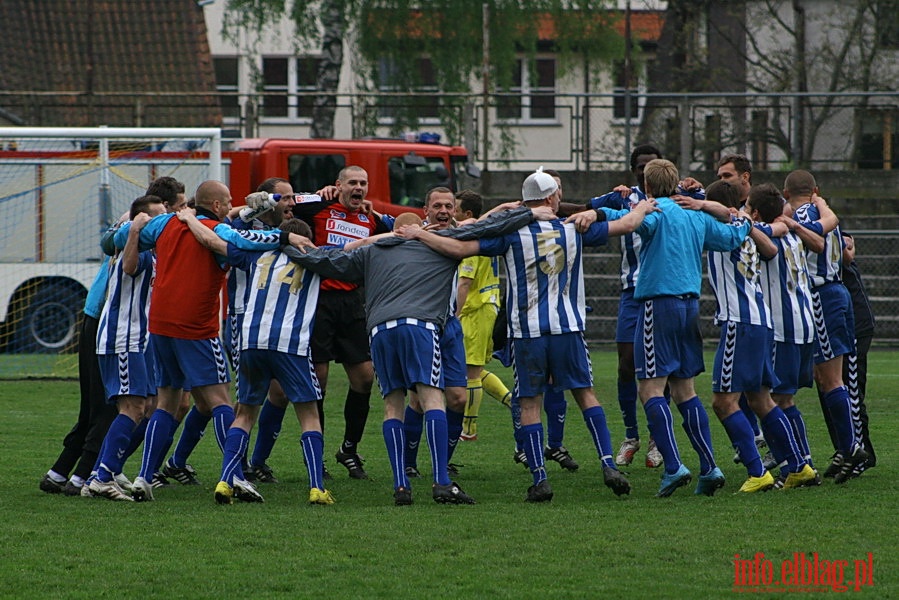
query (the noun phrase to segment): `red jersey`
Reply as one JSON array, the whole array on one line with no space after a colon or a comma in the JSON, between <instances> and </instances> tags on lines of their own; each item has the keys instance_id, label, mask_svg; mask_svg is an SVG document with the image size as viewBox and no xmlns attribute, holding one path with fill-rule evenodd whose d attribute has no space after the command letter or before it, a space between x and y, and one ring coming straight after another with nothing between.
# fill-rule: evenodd
<instances>
[{"instance_id":1,"label":"red jersey","mask_svg":"<svg viewBox=\"0 0 899 600\"><path fill-rule=\"evenodd\" d=\"M318 246L342 247L353 241L366 238L374 234L388 231L382 222L374 215L370 216L360 212L352 212L337 201L301 203L294 206L294 215L308 223L312 230L312 241ZM331 279L322 278L320 290L325 291L337 290L348 291L358 288L357 284Z\"/></svg>"},{"instance_id":2,"label":"red jersey","mask_svg":"<svg viewBox=\"0 0 899 600\"><path fill-rule=\"evenodd\" d=\"M151 301L149 316L149 332L179 339L200 340L218 337L220 328L220 295L228 267L219 265L214 254L200 244L187 226L176 218L171 218L156 240L157 270ZM200 223L211 229L220 224L218 220L200 218Z\"/></svg>"}]
</instances>

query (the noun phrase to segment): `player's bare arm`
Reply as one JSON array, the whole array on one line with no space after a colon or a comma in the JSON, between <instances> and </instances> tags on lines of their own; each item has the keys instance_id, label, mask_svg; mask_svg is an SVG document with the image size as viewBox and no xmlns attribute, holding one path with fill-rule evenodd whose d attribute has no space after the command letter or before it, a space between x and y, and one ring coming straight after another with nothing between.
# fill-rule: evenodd
<instances>
[{"instance_id":1,"label":"player's bare arm","mask_svg":"<svg viewBox=\"0 0 899 600\"><path fill-rule=\"evenodd\" d=\"M139 233L150 220L152 218L146 213L141 212L137 214L131 223L129 234L122 256L122 263L123 271L129 275L134 275L137 271L139 260Z\"/></svg>"},{"instance_id":2,"label":"player's bare arm","mask_svg":"<svg viewBox=\"0 0 899 600\"><path fill-rule=\"evenodd\" d=\"M790 217L783 215L777 218L776 222L784 223L790 231L795 232L807 249L818 254L823 253L825 246L824 238L813 231L803 226Z\"/></svg>"}]
</instances>

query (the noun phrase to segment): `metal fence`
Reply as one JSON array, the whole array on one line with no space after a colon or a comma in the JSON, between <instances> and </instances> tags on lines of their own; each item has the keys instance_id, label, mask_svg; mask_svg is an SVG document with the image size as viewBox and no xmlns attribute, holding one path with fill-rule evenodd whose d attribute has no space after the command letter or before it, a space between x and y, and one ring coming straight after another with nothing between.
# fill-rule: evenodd
<instances>
[{"instance_id":1,"label":"metal fence","mask_svg":"<svg viewBox=\"0 0 899 600\"><path fill-rule=\"evenodd\" d=\"M786 169L799 165L821 170L890 169L899 162L899 92L857 92L785 94L726 93L656 94L633 91L614 94L440 94L366 93L336 94L335 137L396 136L408 131L436 130L444 134L444 141L466 145L478 164L491 170L538 162L571 171L625 169L632 144L653 140L686 172L710 167L723 152L739 152L750 157L758 169ZM289 95L220 93L212 96L212 107L198 117L198 106L209 105L210 94L158 93L49 93L0 91L0 119L37 126L57 126L62 115L67 115L66 125L159 126L222 126L234 137L309 137L314 92ZM178 123L181 109L192 121Z\"/></svg>"}]
</instances>

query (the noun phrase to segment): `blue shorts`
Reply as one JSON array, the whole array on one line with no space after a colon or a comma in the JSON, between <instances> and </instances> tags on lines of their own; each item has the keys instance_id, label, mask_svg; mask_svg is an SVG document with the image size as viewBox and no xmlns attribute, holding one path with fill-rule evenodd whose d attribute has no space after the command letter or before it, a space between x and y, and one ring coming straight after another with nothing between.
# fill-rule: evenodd
<instances>
[{"instance_id":1,"label":"blue shorts","mask_svg":"<svg viewBox=\"0 0 899 600\"><path fill-rule=\"evenodd\" d=\"M637 325L640 317L640 312L644 303L634 300L634 288L630 288L622 291L619 303L615 341L619 343L634 343Z\"/></svg>"},{"instance_id":2,"label":"blue shorts","mask_svg":"<svg viewBox=\"0 0 899 600\"><path fill-rule=\"evenodd\" d=\"M128 352L115 354L101 354L97 355L107 403L115 404L118 396L133 396L146 397L156 395L156 383L152 360L147 361L143 353Z\"/></svg>"},{"instance_id":3,"label":"blue shorts","mask_svg":"<svg viewBox=\"0 0 899 600\"><path fill-rule=\"evenodd\" d=\"M467 387L467 373L466 358L462 326L458 318L450 317L447 322L440 338L440 342L444 383L445 387Z\"/></svg>"},{"instance_id":4,"label":"blue shorts","mask_svg":"<svg viewBox=\"0 0 899 600\"><path fill-rule=\"evenodd\" d=\"M663 296L644 301L640 312L634 340L634 355L636 375L638 379L650 379L670 376L683 379L692 378L704 371L704 365L698 309L699 305L698 298L686 297Z\"/></svg>"},{"instance_id":5,"label":"blue shorts","mask_svg":"<svg viewBox=\"0 0 899 600\"><path fill-rule=\"evenodd\" d=\"M775 382L772 353L774 349L773 330L765 326L727 321L722 324L719 344L716 352L712 374L712 391L721 393L761 391L762 387L772 388Z\"/></svg>"},{"instance_id":6,"label":"blue shorts","mask_svg":"<svg viewBox=\"0 0 899 600\"><path fill-rule=\"evenodd\" d=\"M797 344L790 342L775 342L774 363L775 376L779 382L771 389L771 393L795 395L800 388L811 388L814 382L813 371L814 364L813 359L815 346L813 343Z\"/></svg>"},{"instance_id":7,"label":"blue shorts","mask_svg":"<svg viewBox=\"0 0 899 600\"><path fill-rule=\"evenodd\" d=\"M230 382L230 372L221 341L217 338L201 340L186 340L151 333L150 335L156 354L158 369L158 386L178 388L187 390L203 386Z\"/></svg>"},{"instance_id":8,"label":"blue shorts","mask_svg":"<svg viewBox=\"0 0 899 600\"><path fill-rule=\"evenodd\" d=\"M561 390L587 388L593 386L592 365L586 343L582 332L573 332L564 334L546 335L535 338L512 338L512 363L515 380L514 396L523 397L534 397L543 393L550 380L554 389Z\"/></svg>"},{"instance_id":9,"label":"blue shorts","mask_svg":"<svg viewBox=\"0 0 899 600\"><path fill-rule=\"evenodd\" d=\"M311 356L302 356L271 350L247 349L242 352L238 380L238 400L240 404L259 406L266 400L272 378L277 380L290 402L297 403L317 401L322 399L321 387L316 376Z\"/></svg>"},{"instance_id":10,"label":"blue shorts","mask_svg":"<svg viewBox=\"0 0 899 600\"><path fill-rule=\"evenodd\" d=\"M816 332L816 339L814 360L815 364L820 364L837 357L855 352L854 318L850 295L845 286L839 282L831 282L812 290L812 303Z\"/></svg>"},{"instance_id":11,"label":"blue shorts","mask_svg":"<svg viewBox=\"0 0 899 600\"><path fill-rule=\"evenodd\" d=\"M373 364L382 396L386 396L396 390L414 390L417 383L444 389L444 383L440 340L436 325L413 319L409 319L402 322L393 321L376 326L372 331L370 343Z\"/></svg>"}]
</instances>

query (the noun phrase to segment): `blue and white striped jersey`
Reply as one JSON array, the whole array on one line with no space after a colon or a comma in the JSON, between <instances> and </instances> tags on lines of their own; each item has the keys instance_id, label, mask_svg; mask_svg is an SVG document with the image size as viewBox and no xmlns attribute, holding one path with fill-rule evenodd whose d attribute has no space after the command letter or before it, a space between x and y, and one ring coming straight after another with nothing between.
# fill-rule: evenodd
<instances>
[{"instance_id":1,"label":"blue and white striped jersey","mask_svg":"<svg viewBox=\"0 0 899 600\"><path fill-rule=\"evenodd\" d=\"M621 236L621 248L622 254L620 272L620 279L623 290L633 289L636 285L637 279L639 274L641 238L636 232ZM637 186L631 186L631 194L625 199L617 192L610 192L590 200L590 207L596 209L606 207L618 210L632 207L641 200L646 199L646 193Z\"/></svg>"},{"instance_id":2,"label":"blue and white striped jersey","mask_svg":"<svg viewBox=\"0 0 899 600\"><path fill-rule=\"evenodd\" d=\"M766 305L759 281L760 277L761 261L758 250L753 240L747 236L740 246L728 252L708 251L708 277L716 298L717 304L715 323L720 325L727 321L772 327L770 311Z\"/></svg>"},{"instance_id":3,"label":"blue and white striped jersey","mask_svg":"<svg viewBox=\"0 0 899 600\"><path fill-rule=\"evenodd\" d=\"M132 276L123 271L121 255L110 261L106 300L100 317L97 336L97 354L142 353L146 350L148 329L148 317L152 285L155 274L155 257L152 251L144 251L139 254L137 272Z\"/></svg>"},{"instance_id":4,"label":"blue and white striped jersey","mask_svg":"<svg viewBox=\"0 0 899 600\"><path fill-rule=\"evenodd\" d=\"M583 245L598 246L608 242L608 225L606 221L595 223L583 234L578 234L572 224L565 224L559 219L551 221L537 221L506 236L480 239L480 254L490 256L503 255L508 279L506 301L511 338L533 338L545 335L585 331L585 297L583 271Z\"/></svg>"},{"instance_id":5,"label":"blue and white striped jersey","mask_svg":"<svg viewBox=\"0 0 899 600\"><path fill-rule=\"evenodd\" d=\"M248 272L247 298L241 334L241 350L254 349L269 350L304 356L309 354L309 344L320 287L320 276L293 262L279 250L260 252L247 252L228 243L228 261L233 266Z\"/></svg>"},{"instance_id":6,"label":"blue and white striped jersey","mask_svg":"<svg viewBox=\"0 0 899 600\"><path fill-rule=\"evenodd\" d=\"M227 285L228 293L228 311L230 315L239 315L244 313L247 297L247 291L248 273L242 269L231 269L227 275L228 279ZM238 217L227 223L237 230L249 231L269 231L273 228L264 223L258 219L254 219L249 223Z\"/></svg>"},{"instance_id":7,"label":"blue and white striped jersey","mask_svg":"<svg viewBox=\"0 0 899 600\"><path fill-rule=\"evenodd\" d=\"M817 222L820 218L820 214L817 208L811 202L801 206L794 211L794 219L799 223L818 234L824 236L825 247L823 252L819 254L807 250L807 261L812 287L819 287L827 283L841 281L842 257L844 244L839 226L827 234L823 234L821 226Z\"/></svg>"},{"instance_id":8,"label":"blue and white striped jersey","mask_svg":"<svg viewBox=\"0 0 899 600\"><path fill-rule=\"evenodd\" d=\"M778 246L778 255L768 260L762 260L760 284L767 304L771 312L775 341L802 344L813 343L815 336L809 275L807 266L805 248L800 238L794 232L788 232L783 238L771 237L772 241ZM770 236L772 231L767 224L759 224L755 226Z\"/></svg>"}]
</instances>

